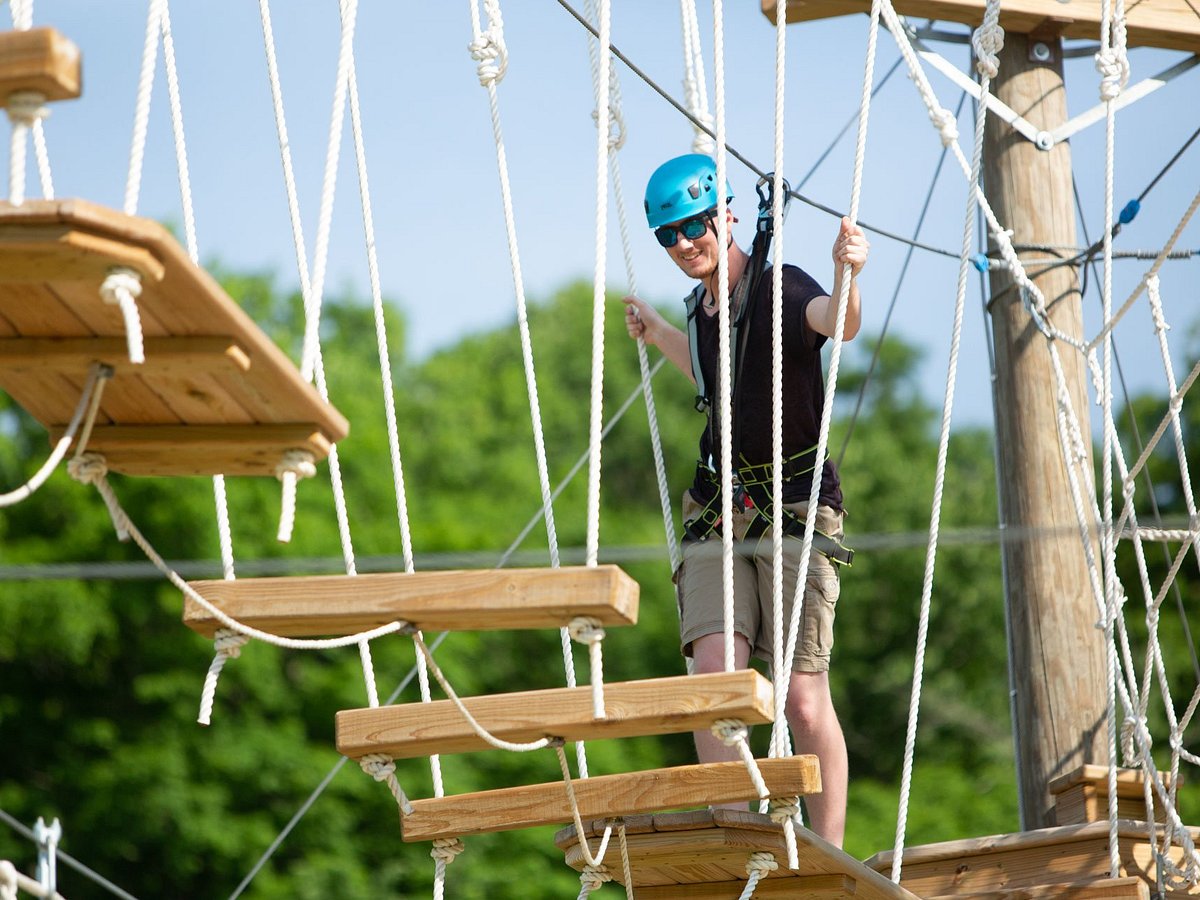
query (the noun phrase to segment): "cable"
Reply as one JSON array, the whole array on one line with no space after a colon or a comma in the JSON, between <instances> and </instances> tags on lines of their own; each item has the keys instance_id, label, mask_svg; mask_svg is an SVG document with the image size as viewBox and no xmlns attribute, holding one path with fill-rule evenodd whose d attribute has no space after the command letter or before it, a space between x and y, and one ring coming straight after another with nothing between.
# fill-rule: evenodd
<instances>
[{"instance_id":1,"label":"cable","mask_svg":"<svg viewBox=\"0 0 1200 900\"><path fill-rule=\"evenodd\" d=\"M715 139L716 134L691 113L626 56L614 45L610 43L609 48L612 53L649 87L657 93L697 128ZM857 224L864 229L879 235L936 254L958 260L958 253L912 240L890 231L872 225L860 219ZM800 193L792 189L790 196L816 209L840 219L846 214ZM725 147L727 152L760 178L766 178L768 174L726 142ZM593 35L598 37L597 32L566 0L556 0L562 7Z\"/></svg>"}]
</instances>

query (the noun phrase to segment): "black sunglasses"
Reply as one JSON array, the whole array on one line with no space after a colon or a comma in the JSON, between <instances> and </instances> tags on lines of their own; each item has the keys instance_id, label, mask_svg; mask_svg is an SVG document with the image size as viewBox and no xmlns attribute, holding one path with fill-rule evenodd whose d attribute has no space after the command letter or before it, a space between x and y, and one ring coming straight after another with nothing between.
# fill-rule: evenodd
<instances>
[{"instance_id":1,"label":"black sunglasses","mask_svg":"<svg viewBox=\"0 0 1200 900\"><path fill-rule=\"evenodd\" d=\"M675 225L665 225L655 229L654 234L661 246L667 249L676 245L679 234L691 241L699 240L707 231L712 218L712 212L706 212L690 218Z\"/></svg>"}]
</instances>

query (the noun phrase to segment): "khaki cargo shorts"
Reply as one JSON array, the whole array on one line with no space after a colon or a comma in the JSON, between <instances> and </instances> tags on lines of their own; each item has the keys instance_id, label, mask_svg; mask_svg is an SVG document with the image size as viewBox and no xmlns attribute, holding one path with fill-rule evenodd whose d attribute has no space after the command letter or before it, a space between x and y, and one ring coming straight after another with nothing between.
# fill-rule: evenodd
<instances>
[{"instance_id":1,"label":"khaki cargo shorts","mask_svg":"<svg viewBox=\"0 0 1200 900\"><path fill-rule=\"evenodd\" d=\"M748 639L753 655L771 663L774 635L772 541L769 531L760 538L741 542L755 511L734 509L733 518L734 538L734 630ZM675 574L679 610L682 652L690 657L692 642L703 635L723 632L723 578L721 533L717 528L706 540L684 542L682 561ZM833 626L840 585L837 566L815 548L811 553L803 600L803 606L792 669L796 672L828 672L833 642ZM785 647L795 594L803 536L783 539L783 614ZM842 540L844 514L825 506L818 506L816 527L831 537ZM689 491L684 492L683 515L685 523L702 510ZM807 502L785 504L785 508L804 520Z\"/></svg>"}]
</instances>

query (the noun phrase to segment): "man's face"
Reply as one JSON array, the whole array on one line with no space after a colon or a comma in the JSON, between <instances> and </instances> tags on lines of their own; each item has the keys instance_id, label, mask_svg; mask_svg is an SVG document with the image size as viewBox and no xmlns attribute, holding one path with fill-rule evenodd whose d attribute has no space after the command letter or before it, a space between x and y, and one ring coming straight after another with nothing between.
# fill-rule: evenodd
<instances>
[{"instance_id":1,"label":"man's face","mask_svg":"<svg viewBox=\"0 0 1200 900\"><path fill-rule=\"evenodd\" d=\"M718 270L718 243L716 229L715 211L711 211L703 216L707 226L699 237L690 239L676 229L676 243L666 249L671 258L686 276L698 280L707 280ZM732 214L727 207L727 220L730 226L727 230L731 235ZM671 224L679 227L685 219Z\"/></svg>"}]
</instances>

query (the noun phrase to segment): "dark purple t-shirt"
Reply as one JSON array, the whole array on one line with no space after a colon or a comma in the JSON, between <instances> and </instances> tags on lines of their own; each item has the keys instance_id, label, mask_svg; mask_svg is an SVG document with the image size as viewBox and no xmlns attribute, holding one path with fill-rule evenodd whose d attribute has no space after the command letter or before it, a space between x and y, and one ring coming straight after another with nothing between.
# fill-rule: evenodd
<instances>
[{"instance_id":1,"label":"dark purple t-shirt","mask_svg":"<svg viewBox=\"0 0 1200 900\"><path fill-rule=\"evenodd\" d=\"M821 349L827 338L809 327L804 313L810 300L828 293L804 271L792 265L783 266L783 456L785 460L801 451L814 450L818 440L824 395ZM740 386L736 386L739 447L734 449L748 464L770 463L772 456L772 319L771 276L769 268L761 279L749 321L745 355L741 365ZM701 434L700 445L701 460L711 463L714 470L720 471L720 412L722 400L719 395L719 316L706 314L698 303L696 314L696 337L701 368L712 403L712 416ZM820 503L842 511L843 499L835 463L827 459L823 467ZM807 501L812 486L811 471L784 484L784 503ZM704 504L712 497L715 489L699 476L692 487L693 495Z\"/></svg>"}]
</instances>

